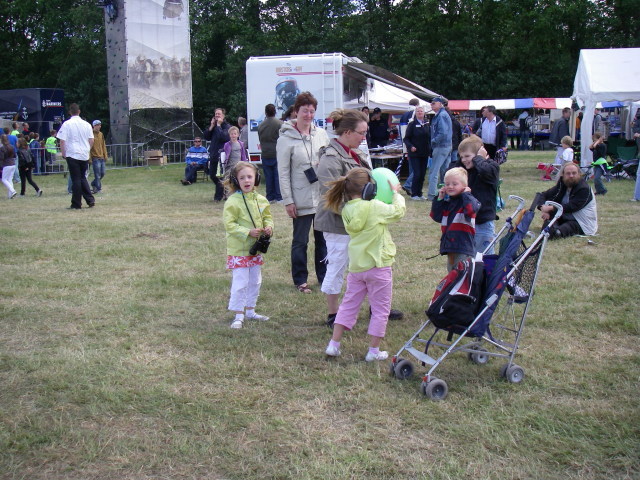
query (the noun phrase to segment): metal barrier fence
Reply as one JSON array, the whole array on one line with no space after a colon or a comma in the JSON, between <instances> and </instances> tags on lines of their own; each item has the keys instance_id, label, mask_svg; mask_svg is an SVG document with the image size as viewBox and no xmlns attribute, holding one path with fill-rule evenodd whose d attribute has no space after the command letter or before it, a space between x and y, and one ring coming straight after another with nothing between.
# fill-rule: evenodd
<instances>
[{"instance_id":1,"label":"metal barrier fence","mask_svg":"<svg viewBox=\"0 0 640 480\"><path fill-rule=\"evenodd\" d=\"M131 144L115 144L107 145L107 159L105 169L115 169L139 167L148 167L147 162L144 156L145 145L141 143L135 143ZM62 156L59 147L56 147L56 153L50 152L45 148L30 148L35 164L34 174L38 175L63 173L66 177L67 171L67 165L66 161Z\"/></svg>"},{"instance_id":2,"label":"metal barrier fence","mask_svg":"<svg viewBox=\"0 0 640 480\"><path fill-rule=\"evenodd\" d=\"M187 151L193 144L193 140L184 140L182 141L168 141L163 143L162 146L163 156L165 156L168 164L173 163L181 163L185 161ZM202 146L208 149L209 142L203 141Z\"/></svg>"},{"instance_id":3,"label":"metal barrier fence","mask_svg":"<svg viewBox=\"0 0 640 480\"><path fill-rule=\"evenodd\" d=\"M107 152L108 156L105 167L107 169L116 169L140 167L148 167L148 163L143 152L148 149L144 143L133 143L129 144L111 144L107 145ZM33 173L37 175L63 173L66 177L67 169L67 165L66 161L62 156L59 147L56 147L56 153L50 152L45 148L30 148L36 166ZM173 141L164 142L162 146L162 154L165 158L167 163L183 163L188 149L193 144L191 140ZM208 143L203 143L203 146L208 147Z\"/></svg>"}]
</instances>

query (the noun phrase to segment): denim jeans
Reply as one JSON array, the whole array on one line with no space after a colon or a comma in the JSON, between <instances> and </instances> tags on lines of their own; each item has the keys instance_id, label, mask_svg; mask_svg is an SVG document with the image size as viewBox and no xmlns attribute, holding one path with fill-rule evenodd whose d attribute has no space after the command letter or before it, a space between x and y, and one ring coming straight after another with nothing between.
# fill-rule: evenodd
<instances>
[{"instance_id":1,"label":"denim jeans","mask_svg":"<svg viewBox=\"0 0 640 480\"><path fill-rule=\"evenodd\" d=\"M21 182L19 174L19 167L18 169L19 162L17 157L14 159L15 163L15 167L16 167L13 174L13 183L19 183Z\"/></svg>"},{"instance_id":2,"label":"denim jeans","mask_svg":"<svg viewBox=\"0 0 640 480\"><path fill-rule=\"evenodd\" d=\"M327 255L326 245L324 239L323 232L318 231L313 228L315 214L299 216L293 220L293 234L291 250L291 262L292 278L295 285L300 285L306 283L308 279L307 252L309 240L309 231L313 229L315 243L314 259L316 274L319 283L322 284L326 273L326 265L323 261Z\"/></svg>"},{"instance_id":3,"label":"denim jeans","mask_svg":"<svg viewBox=\"0 0 640 480\"><path fill-rule=\"evenodd\" d=\"M410 158L407 157L408 166L409 172L409 174L404 184L404 188L411 190L412 188L413 181L414 177L413 166Z\"/></svg>"},{"instance_id":4,"label":"denim jeans","mask_svg":"<svg viewBox=\"0 0 640 480\"><path fill-rule=\"evenodd\" d=\"M597 194L604 194L608 191L604 185L602 178L604 174L603 168L607 168L601 165L595 165L594 168L594 182L595 190Z\"/></svg>"},{"instance_id":5,"label":"denim jeans","mask_svg":"<svg viewBox=\"0 0 640 480\"><path fill-rule=\"evenodd\" d=\"M105 174L105 159L94 157L92 160L93 170L94 174L94 178L91 184L95 191L97 192L101 190L101 180Z\"/></svg>"},{"instance_id":6,"label":"denim jeans","mask_svg":"<svg viewBox=\"0 0 640 480\"><path fill-rule=\"evenodd\" d=\"M634 194L633 198L637 201L640 201L640 174L637 174L636 182L635 187Z\"/></svg>"},{"instance_id":7,"label":"denim jeans","mask_svg":"<svg viewBox=\"0 0 640 480\"><path fill-rule=\"evenodd\" d=\"M191 183L197 183L197 172L200 170L205 170L207 165L202 164L198 164L194 165L188 164L185 168L185 179Z\"/></svg>"},{"instance_id":8,"label":"denim jeans","mask_svg":"<svg viewBox=\"0 0 640 480\"><path fill-rule=\"evenodd\" d=\"M82 199L83 197L89 206L93 206L95 202L95 199L92 194L86 176L88 169L88 161L84 159L84 161L67 157L66 160L68 165L69 175L72 185L72 193L71 208L80 209L81 207Z\"/></svg>"},{"instance_id":9,"label":"denim jeans","mask_svg":"<svg viewBox=\"0 0 640 480\"><path fill-rule=\"evenodd\" d=\"M528 129L527 131L523 131L521 132L520 141L520 150L529 150L529 142L530 132Z\"/></svg>"},{"instance_id":10,"label":"denim jeans","mask_svg":"<svg viewBox=\"0 0 640 480\"><path fill-rule=\"evenodd\" d=\"M433 200L438 194L438 185L443 177L450 159L451 146L446 147L434 147L432 153L432 162L429 174L428 199Z\"/></svg>"},{"instance_id":11,"label":"denim jeans","mask_svg":"<svg viewBox=\"0 0 640 480\"><path fill-rule=\"evenodd\" d=\"M266 192L266 198L270 201L278 201L282 200L279 184L279 179L277 167L277 159L272 159L262 158L262 165L265 178Z\"/></svg>"},{"instance_id":12,"label":"denim jeans","mask_svg":"<svg viewBox=\"0 0 640 480\"><path fill-rule=\"evenodd\" d=\"M450 165L457 162L458 160L458 150L456 149L452 149L451 153L451 157L449 163L448 161L446 169L445 171L449 169Z\"/></svg>"},{"instance_id":13,"label":"denim jeans","mask_svg":"<svg viewBox=\"0 0 640 480\"><path fill-rule=\"evenodd\" d=\"M477 252L484 252L487 246L492 242L495 237L495 221L490 221L480 224L476 224L475 229L475 244ZM489 254L495 254L494 247L493 245L486 253Z\"/></svg>"}]
</instances>

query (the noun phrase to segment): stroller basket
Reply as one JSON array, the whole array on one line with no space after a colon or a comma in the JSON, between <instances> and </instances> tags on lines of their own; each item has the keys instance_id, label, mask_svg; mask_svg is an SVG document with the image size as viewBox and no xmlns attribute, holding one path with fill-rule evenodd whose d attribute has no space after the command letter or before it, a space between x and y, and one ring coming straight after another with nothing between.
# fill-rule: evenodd
<instances>
[{"instance_id":1,"label":"stroller basket","mask_svg":"<svg viewBox=\"0 0 640 480\"><path fill-rule=\"evenodd\" d=\"M525 324L526 315L533 296L536 280L551 227L562 214L562 208L558 203L546 202L556 208L556 215L527 248L525 238L530 235L529 227L534 217L533 208L522 213L524 200L519 197L509 196L519 200L519 206L507 221L494 240L494 244L500 242L501 247L499 255L479 255L474 264L484 266L484 288L475 309L475 316L471 322L457 322L453 318L449 327L440 319L436 322L432 314L392 358L391 374L399 379L409 378L414 372L413 363L401 356L404 352L412 356L423 366L429 366L428 372L422 377L421 390L424 395L433 400L441 400L447 397L448 389L446 382L434 376L434 372L449 355L455 352L465 352L471 362L481 365L486 364L491 356L508 360L500 370L500 375L512 383L520 383L524 377L524 369L513 362ZM434 312L432 306L445 301L437 297L438 289L428 311L428 316ZM434 329L426 339L420 337L430 325ZM431 350L443 353L435 355ZM446 341L440 337L446 334Z\"/></svg>"}]
</instances>

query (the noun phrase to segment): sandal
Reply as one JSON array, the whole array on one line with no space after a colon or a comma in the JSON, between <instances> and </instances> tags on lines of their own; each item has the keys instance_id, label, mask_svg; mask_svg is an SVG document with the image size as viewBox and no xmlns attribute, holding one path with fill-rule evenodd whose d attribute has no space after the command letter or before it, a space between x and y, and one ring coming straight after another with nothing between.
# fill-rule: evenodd
<instances>
[{"instance_id":1,"label":"sandal","mask_svg":"<svg viewBox=\"0 0 640 480\"><path fill-rule=\"evenodd\" d=\"M308 283L305 283L301 284L296 286L296 287L300 293L309 294L313 293L312 292L312 291L307 284Z\"/></svg>"}]
</instances>

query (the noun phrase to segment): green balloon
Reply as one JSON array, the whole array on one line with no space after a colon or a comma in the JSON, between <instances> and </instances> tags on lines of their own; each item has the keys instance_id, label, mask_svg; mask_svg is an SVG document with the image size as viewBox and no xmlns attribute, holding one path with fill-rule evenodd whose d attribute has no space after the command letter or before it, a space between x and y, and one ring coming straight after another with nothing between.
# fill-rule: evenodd
<instances>
[{"instance_id":1,"label":"green balloon","mask_svg":"<svg viewBox=\"0 0 640 480\"><path fill-rule=\"evenodd\" d=\"M392 202L394 192L390 186L389 181L392 185L396 185L400 182L394 172L386 168L380 167L372 170L371 175L376 180L377 192L375 198L387 204L391 204Z\"/></svg>"}]
</instances>

